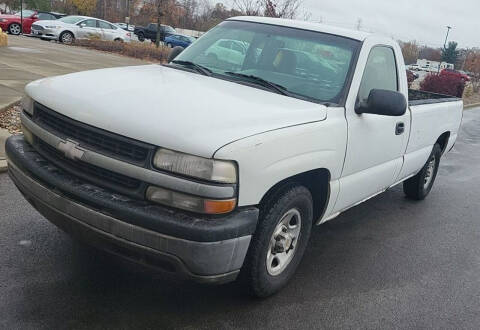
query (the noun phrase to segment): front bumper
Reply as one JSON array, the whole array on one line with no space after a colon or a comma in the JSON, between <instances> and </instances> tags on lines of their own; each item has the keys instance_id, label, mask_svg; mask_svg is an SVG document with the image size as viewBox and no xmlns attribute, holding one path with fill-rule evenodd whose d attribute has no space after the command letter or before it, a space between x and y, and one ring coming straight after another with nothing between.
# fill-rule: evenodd
<instances>
[{"instance_id":1,"label":"front bumper","mask_svg":"<svg viewBox=\"0 0 480 330\"><path fill-rule=\"evenodd\" d=\"M29 202L50 221L68 233L104 250L124 258L200 282L226 282L234 280L238 274L245 258L251 238L256 226L258 215L258 208L247 208L219 218L202 218L140 201L136 201L82 181L57 168L47 161L18 135L7 139L6 148L10 176L18 188Z\"/></svg>"},{"instance_id":2,"label":"front bumper","mask_svg":"<svg viewBox=\"0 0 480 330\"><path fill-rule=\"evenodd\" d=\"M59 39L59 35L57 30L51 29L36 30L32 28L30 36L44 39L53 40L57 40Z\"/></svg>"},{"instance_id":3,"label":"front bumper","mask_svg":"<svg viewBox=\"0 0 480 330\"><path fill-rule=\"evenodd\" d=\"M7 22L0 22L0 28L1 28L3 32L8 32L8 27L9 23Z\"/></svg>"}]
</instances>

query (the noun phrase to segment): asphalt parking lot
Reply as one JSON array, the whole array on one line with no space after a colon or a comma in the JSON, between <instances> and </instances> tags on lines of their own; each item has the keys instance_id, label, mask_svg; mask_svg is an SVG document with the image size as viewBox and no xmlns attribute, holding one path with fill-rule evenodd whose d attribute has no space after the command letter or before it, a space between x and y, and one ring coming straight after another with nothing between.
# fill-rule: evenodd
<instances>
[{"instance_id":1,"label":"asphalt parking lot","mask_svg":"<svg viewBox=\"0 0 480 330\"><path fill-rule=\"evenodd\" d=\"M148 64L148 62L122 56L75 47L24 36L18 36L8 35L8 47L0 47L0 109L20 99L23 94L23 89L28 82L45 77L64 74L79 71L121 66Z\"/></svg>"},{"instance_id":2,"label":"asphalt parking lot","mask_svg":"<svg viewBox=\"0 0 480 330\"><path fill-rule=\"evenodd\" d=\"M148 328L222 329L237 328L306 328L447 329L477 329L480 322L480 112L479 108L465 112L462 134L454 149L442 162L436 184L430 196L422 203L404 199L401 187L397 187L349 211L332 221L315 229L304 260L291 284L278 294L266 300L250 299L236 283L220 286L202 286L174 281L152 272L118 260L74 241L42 217L23 199L6 174L0 176L0 329L111 328L133 329Z\"/></svg>"}]
</instances>

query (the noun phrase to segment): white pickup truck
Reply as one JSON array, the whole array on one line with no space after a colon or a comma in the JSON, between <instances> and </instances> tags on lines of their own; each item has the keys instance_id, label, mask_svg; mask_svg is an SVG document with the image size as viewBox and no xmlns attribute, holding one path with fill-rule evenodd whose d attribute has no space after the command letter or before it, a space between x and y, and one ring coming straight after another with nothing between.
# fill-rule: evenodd
<instances>
[{"instance_id":1,"label":"white pickup truck","mask_svg":"<svg viewBox=\"0 0 480 330\"><path fill-rule=\"evenodd\" d=\"M24 135L11 137L6 144L10 176L28 201L49 220L69 233L119 256L200 282L229 282L240 276L254 295L267 296L281 289L293 275L301 260L310 237L311 228L334 218L344 211L402 182L405 194L420 201L430 192L437 173L441 156L453 147L461 124L463 105L459 98L408 90L402 51L393 39L306 22L265 18L237 17L219 24L167 64L97 70L38 80L28 84L23 102L22 122ZM218 40L231 40L244 51L229 49L242 56L240 61L217 56L211 47L218 48Z\"/></svg>"}]
</instances>

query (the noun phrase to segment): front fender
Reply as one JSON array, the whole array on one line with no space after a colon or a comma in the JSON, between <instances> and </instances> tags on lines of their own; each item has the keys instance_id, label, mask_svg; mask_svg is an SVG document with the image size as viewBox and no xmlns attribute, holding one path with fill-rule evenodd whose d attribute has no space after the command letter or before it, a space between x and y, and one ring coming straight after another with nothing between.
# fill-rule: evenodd
<instances>
[{"instance_id":1,"label":"front fender","mask_svg":"<svg viewBox=\"0 0 480 330\"><path fill-rule=\"evenodd\" d=\"M323 168L330 172L332 181L338 179L342 169L345 153L347 134L347 128L344 115L343 108L329 108L329 113L326 120L284 128L249 137L224 146L215 153L214 158L235 160L239 167L239 206L254 205L259 204L264 195L276 184L295 175L316 169Z\"/></svg>"}]
</instances>

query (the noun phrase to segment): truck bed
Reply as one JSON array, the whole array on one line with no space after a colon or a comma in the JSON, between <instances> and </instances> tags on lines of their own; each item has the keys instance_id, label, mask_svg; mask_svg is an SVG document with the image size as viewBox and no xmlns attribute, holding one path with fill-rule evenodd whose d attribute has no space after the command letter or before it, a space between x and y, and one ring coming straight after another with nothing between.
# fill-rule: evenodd
<instances>
[{"instance_id":1,"label":"truck bed","mask_svg":"<svg viewBox=\"0 0 480 330\"><path fill-rule=\"evenodd\" d=\"M424 91L409 89L409 106L428 104L458 101L462 99L452 96L448 95L440 94Z\"/></svg>"}]
</instances>

